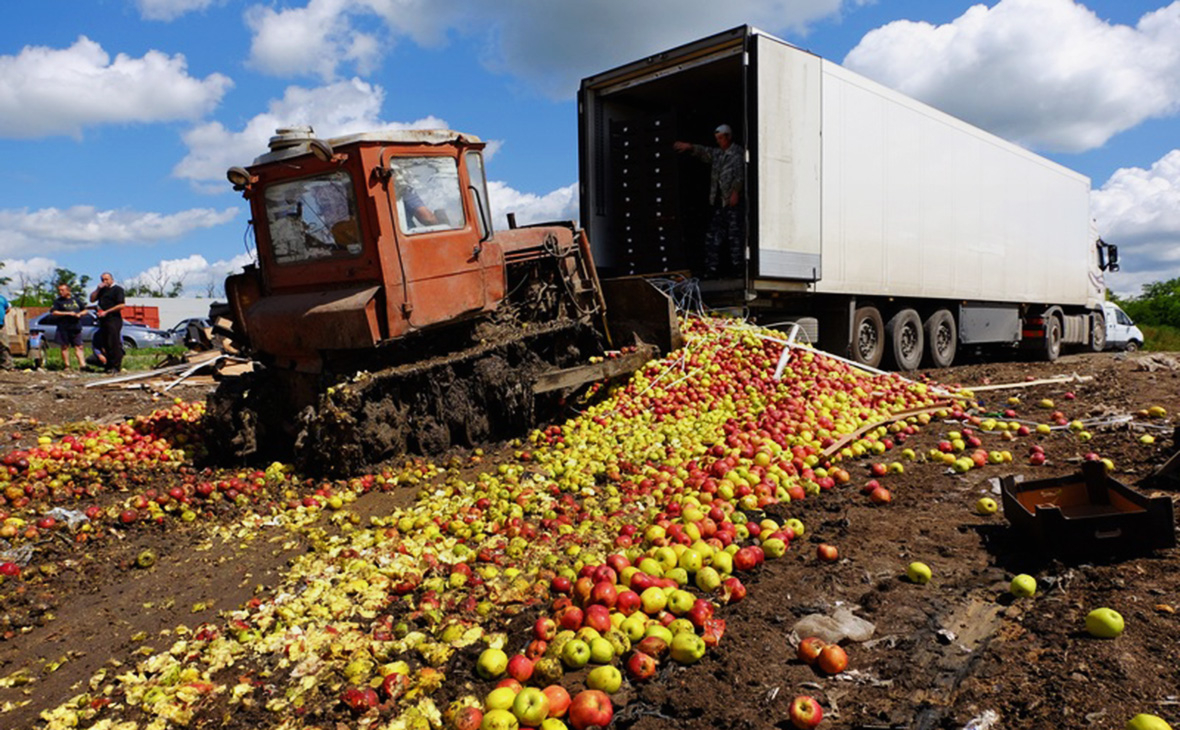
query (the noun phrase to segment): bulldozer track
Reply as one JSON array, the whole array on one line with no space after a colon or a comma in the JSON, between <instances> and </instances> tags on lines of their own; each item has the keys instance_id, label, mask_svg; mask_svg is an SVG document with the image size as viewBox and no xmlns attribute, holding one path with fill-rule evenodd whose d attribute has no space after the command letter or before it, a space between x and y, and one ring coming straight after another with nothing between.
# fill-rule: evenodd
<instances>
[{"instance_id":1,"label":"bulldozer track","mask_svg":"<svg viewBox=\"0 0 1180 730\"><path fill-rule=\"evenodd\" d=\"M345 475L404 452L437 454L454 445L470 446L521 434L561 406L560 394L536 394L534 386L537 376L584 361L600 347L592 326L566 319L522 328L497 328L492 336L462 350L358 373L325 389L303 376L308 392L318 392L313 404L300 408L289 395L300 388L288 381L301 377L291 372L262 370L223 384L210 400L208 414L212 456L218 460L256 462L274 459L293 459L303 471L314 474Z\"/></svg>"}]
</instances>

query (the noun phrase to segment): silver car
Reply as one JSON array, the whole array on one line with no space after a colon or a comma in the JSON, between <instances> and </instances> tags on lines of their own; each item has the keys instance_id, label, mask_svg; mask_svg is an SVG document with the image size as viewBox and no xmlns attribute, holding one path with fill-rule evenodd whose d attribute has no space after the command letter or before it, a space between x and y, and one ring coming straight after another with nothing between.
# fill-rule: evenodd
<instances>
[{"instance_id":1,"label":"silver car","mask_svg":"<svg viewBox=\"0 0 1180 730\"><path fill-rule=\"evenodd\" d=\"M125 321L122 330L122 337L125 350L141 348L163 347L178 344L173 335L167 331L148 327L144 325ZM29 321L28 326L30 334L42 333L45 347L53 343L56 331L56 317L47 312L36 316ZM98 328L98 321L95 313L87 312L81 317L83 339L85 343L91 343Z\"/></svg>"}]
</instances>

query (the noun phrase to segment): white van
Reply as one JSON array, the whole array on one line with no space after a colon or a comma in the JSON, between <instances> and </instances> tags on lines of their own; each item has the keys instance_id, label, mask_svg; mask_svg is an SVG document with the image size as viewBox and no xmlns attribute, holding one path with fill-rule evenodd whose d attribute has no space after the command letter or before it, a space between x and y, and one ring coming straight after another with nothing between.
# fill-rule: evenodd
<instances>
[{"instance_id":1,"label":"white van","mask_svg":"<svg viewBox=\"0 0 1180 730\"><path fill-rule=\"evenodd\" d=\"M1107 301L1102 304L1106 323L1106 340L1105 349L1120 349L1128 351L1137 351L1143 346L1144 336L1142 332L1121 308L1112 302Z\"/></svg>"}]
</instances>

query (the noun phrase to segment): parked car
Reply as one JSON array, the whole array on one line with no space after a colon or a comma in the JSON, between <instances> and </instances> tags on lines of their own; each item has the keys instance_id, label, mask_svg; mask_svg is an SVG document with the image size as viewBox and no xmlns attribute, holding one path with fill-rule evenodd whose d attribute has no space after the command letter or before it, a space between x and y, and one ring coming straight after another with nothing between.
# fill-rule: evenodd
<instances>
[{"instance_id":1,"label":"parked car","mask_svg":"<svg viewBox=\"0 0 1180 730\"><path fill-rule=\"evenodd\" d=\"M124 322L122 333L124 348L129 349L160 347L177 344L176 340L169 331L151 328L138 323ZM56 331L56 317L47 312L32 318L29 322L28 327L30 334L42 333L46 346L53 342ZM82 317L82 330L84 343L91 343L98 328L97 316L92 312L86 312Z\"/></svg>"},{"instance_id":2,"label":"parked car","mask_svg":"<svg viewBox=\"0 0 1180 730\"><path fill-rule=\"evenodd\" d=\"M168 331L173 337L178 342L182 341L186 334L190 325L193 324L202 329L210 329L211 323L208 318L201 317L185 318L179 322Z\"/></svg>"},{"instance_id":3,"label":"parked car","mask_svg":"<svg viewBox=\"0 0 1180 730\"><path fill-rule=\"evenodd\" d=\"M1141 348L1144 341L1143 333L1120 307L1112 302L1103 302L1103 308L1106 324L1106 349L1120 349L1133 352Z\"/></svg>"}]
</instances>

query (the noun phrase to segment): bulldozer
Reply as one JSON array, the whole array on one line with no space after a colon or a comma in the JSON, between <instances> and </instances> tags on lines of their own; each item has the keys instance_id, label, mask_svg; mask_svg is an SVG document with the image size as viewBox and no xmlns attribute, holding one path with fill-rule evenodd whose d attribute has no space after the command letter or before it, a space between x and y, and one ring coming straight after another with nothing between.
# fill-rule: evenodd
<instances>
[{"instance_id":1,"label":"bulldozer","mask_svg":"<svg viewBox=\"0 0 1180 730\"><path fill-rule=\"evenodd\" d=\"M380 131L320 140L309 126L278 129L265 152L248 166L229 169L227 180L249 202L256 261L225 280L228 303L216 329L229 340L226 347L253 360L249 372L223 380L207 402L208 449L215 458L248 461L290 458L310 473L345 473L403 452L438 453L454 445L474 445L519 434L558 411L585 385L634 371L649 359L680 345L676 314L670 298L640 278L599 279L586 234L571 222L518 226L510 215L508 230L495 231L485 176L484 144L478 137L449 130Z\"/></svg>"}]
</instances>

